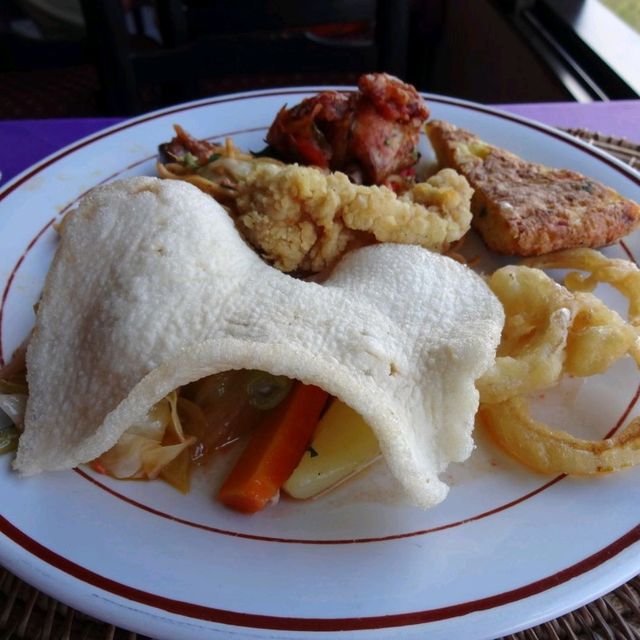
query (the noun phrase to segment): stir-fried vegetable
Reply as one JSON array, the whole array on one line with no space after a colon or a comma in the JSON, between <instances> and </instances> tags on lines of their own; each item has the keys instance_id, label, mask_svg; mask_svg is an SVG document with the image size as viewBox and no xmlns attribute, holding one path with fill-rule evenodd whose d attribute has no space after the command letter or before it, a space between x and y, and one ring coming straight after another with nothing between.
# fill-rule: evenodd
<instances>
[{"instance_id":1,"label":"stir-fried vegetable","mask_svg":"<svg viewBox=\"0 0 640 640\"><path fill-rule=\"evenodd\" d=\"M17 448L19 433L14 424L0 424L0 454L12 452Z\"/></svg>"},{"instance_id":2,"label":"stir-fried vegetable","mask_svg":"<svg viewBox=\"0 0 640 640\"><path fill-rule=\"evenodd\" d=\"M336 399L323 416L318 425L310 445L293 473L283 485L283 490L290 496L300 499L309 499L335 486L375 461L380 455L377 439L368 425L361 416L347 405Z\"/></svg>"},{"instance_id":3,"label":"stir-fried vegetable","mask_svg":"<svg viewBox=\"0 0 640 640\"><path fill-rule=\"evenodd\" d=\"M276 376L260 371L250 372L246 388L249 398L249 402L252 406L262 410L268 410L275 407L287 396L291 389L292 381L284 376Z\"/></svg>"},{"instance_id":4,"label":"stir-fried vegetable","mask_svg":"<svg viewBox=\"0 0 640 640\"><path fill-rule=\"evenodd\" d=\"M297 383L286 377L255 370L232 370L205 377L172 392L152 407L146 416L128 429L114 446L90 464L95 471L121 479L150 479L161 478L183 493L188 493L192 468L207 459L210 454L237 441L249 433L254 432L249 444L220 491L220 499L228 506L247 513L258 511L276 496L282 486L290 496L301 498L311 497L335 485L376 458L379 453L375 437L359 415L336 399L318 424L319 418L330 396L318 387ZM28 395L24 371L12 374L10 381L0 380L0 408L14 424L0 424L0 454L16 449Z\"/></svg>"},{"instance_id":5,"label":"stir-fried vegetable","mask_svg":"<svg viewBox=\"0 0 640 640\"><path fill-rule=\"evenodd\" d=\"M9 380L0 379L0 454L12 452L16 450L20 432L24 419L28 390L25 377L23 373L14 374Z\"/></svg>"},{"instance_id":6,"label":"stir-fried vegetable","mask_svg":"<svg viewBox=\"0 0 640 640\"><path fill-rule=\"evenodd\" d=\"M287 399L273 411L255 433L219 492L219 498L227 506L246 513L253 513L262 509L275 497L283 484L289 477L299 462L311 438L328 397L327 393L318 387L296 383Z\"/></svg>"},{"instance_id":7,"label":"stir-fried vegetable","mask_svg":"<svg viewBox=\"0 0 640 640\"><path fill-rule=\"evenodd\" d=\"M23 422L28 394L26 383L22 383L17 381L10 381L0 380L0 410L6 414L11 421L17 428L21 428Z\"/></svg>"},{"instance_id":8,"label":"stir-fried vegetable","mask_svg":"<svg viewBox=\"0 0 640 640\"><path fill-rule=\"evenodd\" d=\"M177 393L173 392L154 406L144 419L128 429L115 446L101 456L94 467L117 478L141 478L152 479L161 476L181 491L189 491L189 469L184 460L175 462L183 454L195 443L195 437L185 435L177 410Z\"/></svg>"},{"instance_id":9,"label":"stir-fried vegetable","mask_svg":"<svg viewBox=\"0 0 640 640\"><path fill-rule=\"evenodd\" d=\"M117 444L94 462L93 469L118 478L163 479L182 492L189 491L191 471L194 463L200 463L211 453L234 442L258 426L265 416L265 411L276 406L289 392L291 380L259 371L235 370L208 376L170 394L154 406L145 419L130 427L121 437Z\"/></svg>"},{"instance_id":10,"label":"stir-fried vegetable","mask_svg":"<svg viewBox=\"0 0 640 640\"><path fill-rule=\"evenodd\" d=\"M181 390L181 396L178 403L178 410L185 423L185 430L198 438L199 449L195 457L200 458L207 453L229 445L254 429L265 417L264 411L274 408L284 399L291 389L291 381L283 376L274 376L265 372L249 370L232 370L209 376L188 385Z\"/></svg>"}]
</instances>

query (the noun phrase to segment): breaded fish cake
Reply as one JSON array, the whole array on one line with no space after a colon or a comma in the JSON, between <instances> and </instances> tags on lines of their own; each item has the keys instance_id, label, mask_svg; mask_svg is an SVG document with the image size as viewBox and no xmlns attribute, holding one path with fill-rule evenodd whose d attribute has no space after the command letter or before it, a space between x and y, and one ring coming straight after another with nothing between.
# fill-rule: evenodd
<instances>
[{"instance_id":1,"label":"breaded fish cake","mask_svg":"<svg viewBox=\"0 0 640 640\"><path fill-rule=\"evenodd\" d=\"M427 132L441 166L453 168L465 176L475 191L472 201L473 225L479 232L490 249L503 254L527 256L540 255L567 248L605 246L628 234L640 224L640 206L600 183L579 173L565 169L556 169L525 160L505 150L486 143L473 134L443 121L434 120L427 124Z\"/></svg>"}]
</instances>

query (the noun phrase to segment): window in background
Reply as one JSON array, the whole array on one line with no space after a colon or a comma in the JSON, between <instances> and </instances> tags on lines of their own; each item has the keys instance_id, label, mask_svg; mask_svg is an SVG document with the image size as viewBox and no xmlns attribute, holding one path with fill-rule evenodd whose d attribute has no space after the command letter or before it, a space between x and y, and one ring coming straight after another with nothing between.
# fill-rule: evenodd
<instances>
[{"instance_id":1,"label":"window in background","mask_svg":"<svg viewBox=\"0 0 640 640\"><path fill-rule=\"evenodd\" d=\"M640 2L637 0L601 0L599 1L618 15L621 19L638 32L640 33Z\"/></svg>"},{"instance_id":2,"label":"window in background","mask_svg":"<svg viewBox=\"0 0 640 640\"><path fill-rule=\"evenodd\" d=\"M581 101L617 99L632 99L640 97L640 28L640 0L493 0L537 53L548 65L576 100Z\"/></svg>"}]
</instances>

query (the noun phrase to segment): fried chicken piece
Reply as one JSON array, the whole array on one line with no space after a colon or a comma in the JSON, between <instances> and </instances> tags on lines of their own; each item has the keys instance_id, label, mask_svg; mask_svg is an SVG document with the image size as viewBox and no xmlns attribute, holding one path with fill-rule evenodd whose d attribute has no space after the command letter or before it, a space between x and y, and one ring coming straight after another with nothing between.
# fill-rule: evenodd
<instances>
[{"instance_id":1,"label":"fried chicken piece","mask_svg":"<svg viewBox=\"0 0 640 640\"><path fill-rule=\"evenodd\" d=\"M386 187L354 185L344 173L325 173L317 168L264 163L255 165L243 181L238 184L239 192L233 209L241 230L250 242L276 267L287 272L297 270L317 272L331 266L354 241L364 235L367 242L373 241L417 244L434 251L443 252L468 231L471 219L470 204L472 191L465 179L448 168L399 196Z\"/></svg>"},{"instance_id":2,"label":"fried chicken piece","mask_svg":"<svg viewBox=\"0 0 640 640\"><path fill-rule=\"evenodd\" d=\"M472 202L473 223L490 249L508 255L533 256L568 248L605 246L628 234L640 225L640 206L598 182L579 173L565 169L557 169L527 161L505 150L488 144L469 132L442 121L431 121L427 126L427 131L441 166L451 167L463 174L475 190Z\"/></svg>"},{"instance_id":3,"label":"fried chicken piece","mask_svg":"<svg viewBox=\"0 0 640 640\"><path fill-rule=\"evenodd\" d=\"M283 107L272 124L266 140L284 160L348 173L355 181L367 184L382 184L391 175L411 169L418 160L417 148L421 126L429 115L429 110L415 88L388 74L379 73L360 76L358 91L350 94L333 91L324 91L289 109Z\"/></svg>"}]
</instances>

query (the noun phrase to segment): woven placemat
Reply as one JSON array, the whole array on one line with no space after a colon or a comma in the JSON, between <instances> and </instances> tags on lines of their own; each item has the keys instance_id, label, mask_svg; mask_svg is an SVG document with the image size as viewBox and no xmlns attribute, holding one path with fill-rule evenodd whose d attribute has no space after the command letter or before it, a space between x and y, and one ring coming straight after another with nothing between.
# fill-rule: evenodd
<instances>
[{"instance_id":1,"label":"woven placemat","mask_svg":"<svg viewBox=\"0 0 640 640\"><path fill-rule=\"evenodd\" d=\"M579 129L565 129L565 131L581 139L589 144L601 149L628 164L635 169L640 169L640 144L623 139L612 137L578 128Z\"/></svg>"},{"instance_id":2,"label":"woven placemat","mask_svg":"<svg viewBox=\"0 0 640 640\"><path fill-rule=\"evenodd\" d=\"M145 636L124 630L85 615L43 594L0 567L0 640L151 640ZM551 621L502 639L509 640L640 640L640 575L609 594L577 610ZM640 145L624 140L610 137L580 129L566 129L569 133L609 153L636 168L640 167Z\"/></svg>"}]
</instances>

